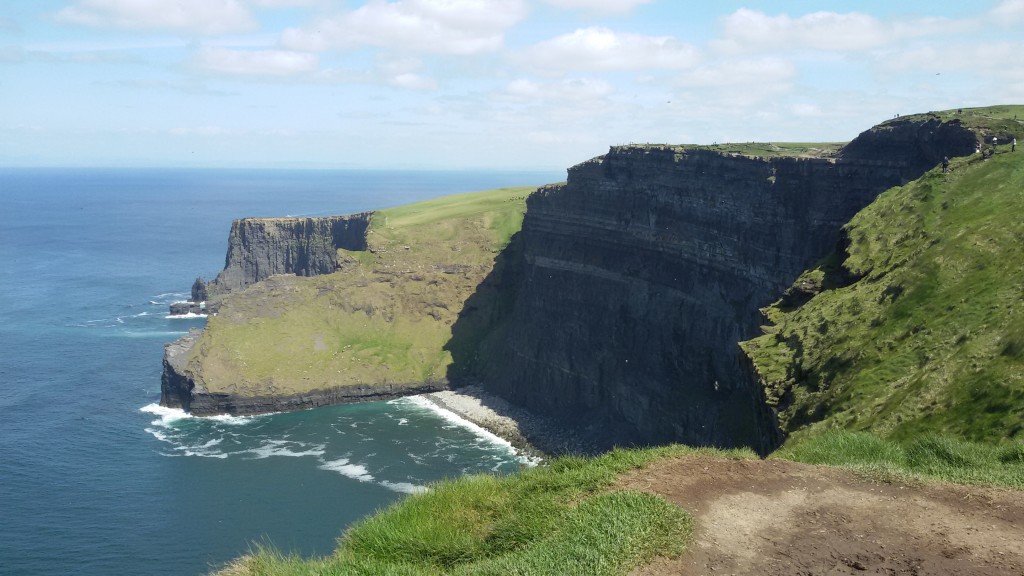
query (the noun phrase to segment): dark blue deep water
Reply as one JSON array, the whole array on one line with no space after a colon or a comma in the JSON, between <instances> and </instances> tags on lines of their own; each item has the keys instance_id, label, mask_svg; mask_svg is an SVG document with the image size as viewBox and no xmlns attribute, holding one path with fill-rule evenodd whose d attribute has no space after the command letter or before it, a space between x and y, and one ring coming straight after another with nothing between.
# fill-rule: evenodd
<instances>
[{"instance_id":1,"label":"dark blue deep water","mask_svg":"<svg viewBox=\"0 0 1024 576\"><path fill-rule=\"evenodd\" d=\"M158 408L162 346L205 320L166 319L167 304L185 297L196 275L212 277L223 265L230 222L236 217L340 214L397 205L452 193L514 185L542 184L564 178L557 173L504 173L162 170L4 170L0 170L0 574L193 574L205 572L247 551L253 543L271 542L280 549L309 555L329 553L346 525L434 480L471 472L516 470L520 462L511 449L410 399L247 418L198 419Z\"/></svg>"}]
</instances>

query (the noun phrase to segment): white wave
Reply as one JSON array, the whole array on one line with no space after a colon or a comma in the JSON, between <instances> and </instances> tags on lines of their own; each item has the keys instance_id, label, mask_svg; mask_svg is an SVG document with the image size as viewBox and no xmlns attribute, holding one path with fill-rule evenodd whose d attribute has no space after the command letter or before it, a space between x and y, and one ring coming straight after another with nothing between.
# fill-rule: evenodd
<instances>
[{"instance_id":1,"label":"white wave","mask_svg":"<svg viewBox=\"0 0 1024 576\"><path fill-rule=\"evenodd\" d=\"M126 330L119 333L122 336L130 338L155 338L180 337L189 333L186 331L138 331Z\"/></svg>"},{"instance_id":2,"label":"white wave","mask_svg":"<svg viewBox=\"0 0 1024 576\"><path fill-rule=\"evenodd\" d=\"M483 439L494 445L504 447L508 449L514 453L518 453L511 443L495 434L449 410L442 408L426 399L421 396L411 396L406 398L408 402L416 406L430 410L449 422L456 426L464 428L472 432L482 439Z\"/></svg>"},{"instance_id":3,"label":"white wave","mask_svg":"<svg viewBox=\"0 0 1024 576\"><path fill-rule=\"evenodd\" d=\"M268 458L273 456L294 457L314 456L319 457L325 453L325 445L321 444L317 445L313 448L306 450L296 451L291 449L286 445L293 444L297 444L300 448L306 446L300 443L283 440L269 440L259 447L245 451L256 455L254 459L259 459Z\"/></svg>"},{"instance_id":4,"label":"white wave","mask_svg":"<svg viewBox=\"0 0 1024 576\"><path fill-rule=\"evenodd\" d=\"M208 314L185 313L187 314L169 315L165 316L166 319L187 319L208 318Z\"/></svg>"},{"instance_id":5,"label":"white wave","mask_svg":"<svg viewBox=\"0 0 1024 576\"><path fill-rule=\"evenodd\" d=\"M141 412L150 413L159 417L150 424L157 426L168 427L172 422L183 419L193 418L193 416L181 409L165 407L156 403L151 403L139 409Z\"/></svg>"},{"instance_id":6,"label":"white wave","mask_svg":"<svg viewBox=\"0 0 1024 576\"><path fill-rule=\"evenodd\" d=\"M195 418L217 422L232 425L240 425L248 423L258 416L235 416L226 414L210 416L195 416L186 412L182 409L165 407L156 403L152 403L139 409L140 411L160 416L150 424L166 427L173 422L178 420Z\"/></svg>"},{"instance_id":7,"label":"white wave","mask_svg":"<svg viewBox=\"0 0 1024 576\"><path fill-rule=\"evenodd\" d=\"M387 481L381 481L379 484L393 491L408 494L417 494L426 492L429 490L427 486L418 485L406 482L401 482L395 483Z\"/></svg>"},{"instance_id":8,"label":"white wave","mask_svg":"<svg viewBox=\"0 0 1024 576\"><path fill-rule=\"evenodd\" d=\"M408 419L406 418L400 418L398 421L398 425L407 425L408 423Z\"/></svg>"},{"instance_id":9,"label":"white wave","mask_svg":"<svg viewBox=\"0 0 1024 576\"><path fill-rule=\"evenodd\" d=\"M197 417L202 419L232 425L240 425L247 424L259 416L237 416L226 414L220 414L218 415ZM266 416L270 414L262 414Z\"/></svg>"},{"instance_id":10,"label":"white wave","mask_svg":"<svg viewBox=\"0 0 1024 576\"><path fill-rule=\"evenodd\" d=\"M345 458L329 461L321 460L322 464L318 467L321 469L337 472L347 477L363 482L372 482L374 478L368 471L365 466L358 464L351 464L349 460Z\"/></svg>"},{"instance_id":11,"label":"white wave","mask_svg":"<svg viewBox=\"0 0 1024 576\"><path fill-rule=\"evenodd\" d=\"M165 442L172 442L168 438L166 434L156 429L152 428L145 428L145 432L149 433L159 440Z\"/></svg>"},{"instance_id":12,"label":"white wave","mask_svg":"<svg viewBox=\"0 0 1024 576\"><path fill-rule=\"evenodd\" d=\"M148 311L145 311L138 314L133 315L132 317L142 317L150 315Z\"/></svg>"},{"instance_id":13,"label":"white wave","mask_svg":"<svg viewBox=\"0 0 1024 576\"><path fill-rule=\"evenodd\" d=\"M174 449L182 451L184 456L191 456L213 458L224 459L228 458L228 454L221 452L210 452L199 450L194 450L187 447L177 447Z\"/></svg>"},{"instance_id":14,"label":"white wave","mask_svg":"<svg viewBox=\"0 0 1024 576\"><path fill-rule=\"evenodd\" d=\"M154 298L158 299L172 297L183 297L189 294L188 293L182 292L174 292L172 293L165 293L159 294L153 297Z\"/></svg>"},{"instance_id":15,"label":"white wave","mask_svg":"<svg viewBox=\"0 0 1024 576\"><path fill-rule=\"evenodd\" d=\"M122 318L117 316L116 321L119 324L123 324L124 322Z\"/></svg>"}]
</instances>

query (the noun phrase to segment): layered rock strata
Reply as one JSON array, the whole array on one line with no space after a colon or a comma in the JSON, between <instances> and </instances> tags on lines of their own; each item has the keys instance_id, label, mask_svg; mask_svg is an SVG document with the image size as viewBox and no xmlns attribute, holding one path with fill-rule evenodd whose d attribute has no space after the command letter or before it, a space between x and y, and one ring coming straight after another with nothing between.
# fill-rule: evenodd
<instances>
[{"instance_id":1,"label":"layered rock strata","mask_svg":"<svg viewBox=\"0 0 1024 576\"><path fill-rule=\"evenodd\" d=\"M561 418L601 439L605 446L673 442L725 446L750 446L764 453L778 444L777 428L737 343L759 333L760 308L774 301L802 271L832 250L842 225L885 189L916 178L948 156L972 153L975 135L957 125L929 120L888 124L858 137L835 158L767 158L727 155L691 147L623 146L570 169L567 184L548 187L530 197L521 235L520 270L503 289L516 296L510 312L479 348L472 370L485 389L524 407Z\"/></svg>"},{"instance_id":2,"label":"layered rock strata","mask_svg":"<svg viewBox=\"0 0 1024 576\"><path fill-rule=\"evenodd\" d=\"M371 212L351 215L310 218L246 218L233 221L229 237L225 267L207 289L213 295L241 289L275 274L294 274L300 276L312 276L334 272L340 266L337 253L339 249L354 251L366 251L366 232L370 222Z\"/></svg>"}]
</instances>

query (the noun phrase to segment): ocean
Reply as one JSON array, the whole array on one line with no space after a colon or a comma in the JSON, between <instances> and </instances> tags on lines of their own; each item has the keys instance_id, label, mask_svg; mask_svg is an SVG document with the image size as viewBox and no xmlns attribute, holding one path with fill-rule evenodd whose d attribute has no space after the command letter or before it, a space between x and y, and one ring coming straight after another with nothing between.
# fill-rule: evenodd
<instances>
[{"instance_id":1,"label":"ocean","mask_svg":"<svg viewBox=\"0 0 1024 576\"><path fill-rule=\"evenodd\" d=\"M163 346L206 320L167 318L168 304L186 298L195 276L213 277L223 266L231 219L249 216L311 216L348 213L403 204L453 193L516 185L537 185L564 179L564 174L547 172L453 172L51 169L0 169L0 574L203 574L261 544L309 555L330 553L347 525L439 479L480 472L513 473L524 463L509 445L413 398L252 417L195 418L158 406Z\"/></svg>"}]
</instances>

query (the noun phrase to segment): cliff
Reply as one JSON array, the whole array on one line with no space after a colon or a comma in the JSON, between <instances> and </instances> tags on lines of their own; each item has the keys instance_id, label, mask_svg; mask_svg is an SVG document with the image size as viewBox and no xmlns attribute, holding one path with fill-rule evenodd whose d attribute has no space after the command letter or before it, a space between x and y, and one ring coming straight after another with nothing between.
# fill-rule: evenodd
<instances>
[{"instance_id":1,"label":"cliff","mask_svg":"<svg viewBox=\"0 0 1024 576\"><path fill-rule=\"evenodd\" d=\"M988 159L979 154L953 159L946 174L937 168L906 186L889 190L844 226L841 243L831 257L802 275L778 302L765 309L767 333L742 344L767 394L767 404L778 411L780 427L798 445L825 430L851 429L903 441L937 434L993 443L1024 438L1024 313L1020 306L1024 276L1024 226L1019 216L1024 209L1024 155L1004 145ZM1006 114L989 116L985 142L1024 139L1024 123Z\"/></svg>"},{"instance_id":2,"label":"cliff","mask_svg":"<svg viewBox=\"0 0 1024 576\"><path fill-rule=\"evenodd\" d=\"M760 309L777 299L799 274L836 247L842 225L886 189L911 181L949 157L963 156L1002 131L977 117L930 113L884 122L845 145L744 144L709 147L656 145L612 147L609 153L571 168L566 184L545 187L528 198L522 219L523 191L470 195L323 223L296 219L242 220L233 227L225 270L214 284L233 288L179 367L165 371L165 400L211 411L245 412L285 409L360 397L359 387L399 394L425 384L438 387L472 382L517 404L556 418L607 446L673 442L750 447L766 453L781 441L776 416L738 343L759 335ZM364 243L341 245L362 225Z\"/></svg>"},{"instance_id":3,"label":"cliff","mask_svg":"<svg viewBox=\"0 0 1024 576\"><path fill-rule=\"evenodd\" d=\"M305 218L247 218L235 220L232 224L229 236L225 267L207 288L212 295L236 291L276 274L294 274L300 276L312 276L334 272L340 265L337 254L338 249L354 251L366 250L366 233L370 220L370 213L352 215Z\"/></svg>"},{"instance_id":4,"label":"cliff","mask_svg":"<svg viewBox=\"0 0 1024 576\"><path fill-rule=\"evenodd\" d=\"M344 402L384 399L446 388L452 355L443 348L466 300L480 289L485 278L495 271L496 259L520 225L529 187L459 195L355 216L312 219L248 219L236 221L232 228L226 267L210 288L232 286L232 290L215 297L216 312L202 332L166 346L161 403L201 414L244 414L301 409ZM477 294L474 306L486 310L489 305Z\"/></svg>"},{"instance_id":5,"label":"cliff","mask_svg":"<svg viewBox=\"0 0 1024 576\"><path fill-rule=\"evenodd\" d=\"M530 197L522 231L517 273L502 289L514 295L514 304L471 358L469 372L490 392L590 431L608 446L673 442L729 446L746 445L766 452L779 441L773 416L766 408L758 385L736 344L759 333L760 308L775 300L799 273L832 250L844 223L885 189L912 180L948 156L973 153L976 135L958 124L927 116L891 122L864 133L831 158L756 157L681 146L615 146L606 155L571 168L567 184L547 187Z\"/></svg>"}]
</instances>

